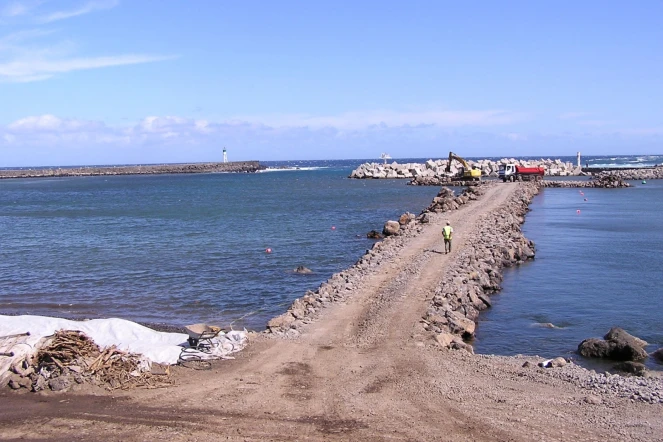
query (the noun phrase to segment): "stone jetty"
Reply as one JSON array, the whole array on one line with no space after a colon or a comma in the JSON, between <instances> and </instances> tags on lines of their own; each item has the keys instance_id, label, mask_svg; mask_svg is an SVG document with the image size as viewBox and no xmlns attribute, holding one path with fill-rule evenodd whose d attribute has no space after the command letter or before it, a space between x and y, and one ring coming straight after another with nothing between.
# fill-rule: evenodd
<instances>
[{"instance_id":1,"label":"stone jetty","mask_svg":"<svg viewBox=\"0 0 663 442\"><path fill-rule=\"evenodd\" d=\"M388 163L364 163L351 172L349 178L362 179L398 179L437 178L443 183L450 181L450 177L455 177L459 173L458 161L452 161L450 172L445 172L448 164L448 159L434 160L430 159L424 163L408 163L400 164L396 162ZM582 170L569 162L564 162L558 159L522 160L511 158L504 158L497 161L484 159L476 161L467 160L469 167L480 169L484 177L497 177L500 165L515 163L527 167L544 167L547 176L576 176L583 175Z\"/></svg>"},{"instance_id":2,"label":"stone jetty","mask_svg":"<svg viewBox=\"0 0 663 442\"><path fill-rule=\"evenodd\" d=\"M435 332L439 343L453 348L464 349L472 352L472 348L461 339L473 338L479 312L491 306L490 295L500 290L501 286L503 268L518 265L535 257L535 245L525 238L520 227L524 222L529 203L540 190L536 183L522 183L506 204L479 220L479 233L469 239L435 290L435 294L423 319L425 329ZM468 189L465 195L456 198L448 189L443 189L426 212L443 212L456 209L461 205L479 199L483 193L483 186ZM494 182L487 185L500 185Z\"/></svg>"},{"instance_id":3,"label":"stone jetty","mask_svg":"<svg viewBox=\"0 0 663 442\"><path fill-rule=\"evenodd\" d=\"M519 264L534 257L534 244L523 236L520 230L529 202L540 189L536 183L517 183L519 188L507 204L481 221L482 234L470 239L470 244L463 248L447 279L441 282L427 314L422 319L429 331L454 334L455 346L471 350L471 346L462 343L462 339L473 336L477 314L491 304L487 296L499 290L502 279L501 269ZM409 239L421 233L422 225L428 223L429 214L457 210L462 206L480 200L488 186L501 185L494 181L467 188L457 196L451 188L442 188L432 202L420 215L404 214L400 219L398 228L376 244L350 268L335 274L314 291L309 290L303 297L296 299L286 312L268 322L266 332L293 338L299 336L301 327L313 321L321 309L333 303L345 301L366 275L377 270L382 263L394 257Z\"/></svg>"},{"instance_id":4,"label":"stone jetty","mask_svg":"<svg viewBox=\"0 0 663 442\"><path fill-rule=\"evenodd\" d=\"M266 168L257 161L245 161L243 162L209 163L175 164L147 165L112 166L90 166L66 168L28 168L0 170L0 179L19 178L41 178L64 177L93 176L124 175L182 174L201 173L217 173L221 172L244 173L256 172Z\"/></svg>"}]
</instances>

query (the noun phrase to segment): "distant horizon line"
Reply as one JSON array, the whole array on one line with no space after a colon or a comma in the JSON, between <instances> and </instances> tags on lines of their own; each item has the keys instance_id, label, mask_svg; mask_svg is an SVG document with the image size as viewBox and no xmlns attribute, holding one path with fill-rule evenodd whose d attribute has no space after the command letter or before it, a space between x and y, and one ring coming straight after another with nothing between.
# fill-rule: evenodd
<instances>
[{"instance_id":1,"label":"distant horizon line","mask_svg":"<svg viewBox=\"0 0 663 442\"><path fill-rule=\"evenodd\" d=\"M72 168L111 167L146 166L171 165L206 164L222 164L222 161L203 161L181 162L159 162L149 163L145 162L135 163L80 164L76 165L47 165L15 166L0 166L0 170L27 169ZM301 159L279 160L246 160L228 161L228 163L238 163L249 162L270 163L305 162L322 161L358 161L375 162L384 161L384 159L379 157L373 158L355 158L333 159ZM552 160L564 158L577 158L577 155L560 155L556 156L536 155L504 156L468 156L462 157L471 160L492 159L496 158L503 159L547 159ZM663 153L659 154L635 154L581 155L581 159L586 157L599 158L611 158L613 159L631 157L663 157ZM438 158L430 157L392 157L388 158L389 162L393 162L399 160L422 160L447 159L448 153Z\"/></svg>"}]
</instances>

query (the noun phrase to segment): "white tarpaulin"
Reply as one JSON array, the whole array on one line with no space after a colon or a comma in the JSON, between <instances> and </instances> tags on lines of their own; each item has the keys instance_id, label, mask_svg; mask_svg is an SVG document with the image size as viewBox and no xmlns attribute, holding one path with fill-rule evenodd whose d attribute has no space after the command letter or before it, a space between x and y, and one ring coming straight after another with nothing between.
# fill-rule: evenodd
<instances>
[{"instance_id":1,"label":"white tarpaulin","mask_svg":"<svg viewBox=\"0 0 663 442\"><path fill-rule=\"evenodd\" d=\"M188 334L159 332L130 321L116 318L108 319L96 319L84 321L75 321L56 318L26 315L20 316L0 316L0 352L14 353L13 357L0 357L0 375L10 366L6 363L32 353L36 344L44 337L52 335L59 330L75 330L83 332L102 348L114 345L120 350L143 355L147 360L161 364L177 364L182 348L187 346ZM228 353L240 350L245 345L246 332L233 331L226 334L220 334L216 343L220 343L214 356L221 357ZM5 339L3 337L22 334L29 332L29 336Z\"/></svg>"}]
</instances>

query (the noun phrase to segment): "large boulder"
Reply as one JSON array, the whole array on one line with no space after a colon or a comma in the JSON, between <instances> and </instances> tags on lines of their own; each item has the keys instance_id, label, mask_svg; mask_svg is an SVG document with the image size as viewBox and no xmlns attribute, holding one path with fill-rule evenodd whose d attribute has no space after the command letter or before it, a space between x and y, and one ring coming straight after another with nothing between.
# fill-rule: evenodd
<instances>
[{"instance_id":1,"label":"large boulder","mask_svg":"<svg viewBox=\"0 0 663 442\"><path fill-rule=\"evenodd\" d=\"M404 226L408 224L413 221L414 221L415 217L416 216L408 212L406 212L400 216L399 221L398 221L401 226Z\"/></svg>"},{"instance_id":2,"label":"large boulder","mask_svg":"<svg viewBox=\"0 0 663 442\"><path fill-rule=\"evenodd\" d=\"M578 353L585 357L598 358L611 358L612 353L614 349L614 344L604 340L597 338L591 338L583 340L579 345L578 348Z\"/></svg>"},{"instance_id":3,"label":"large boulder","mask_svg":"<svg viewBox=\"0 0 663 442\"><path fill-rule=\"evenodd\" d=\"M652 353L651 356L656 360L661 363L663 363L663 347L662 347Z\"/></svg>"},{"instance_id":4,"label":"large boulder","mask_svg":"<svg viewBox=\"0 0 663 442\"><path fill-rule=\"evenodd\" d=\"M646 342L629 334L621 328L614 327L604 336L604 340L593 338L587 339L581 342L578 347L578 351L583 357L604 358L622 361L637 361L645 359L649 356L643 347L647 345Z\"/></svg>"},{"instance_id":5,"label":"large boulder","mask_svg":"<svg viewBox=\"0 0 663 442\"><path fill-rule=\"evenodd\" d=\"M296 319L288 312L281 315L275 318L273 318L268 322L267 327L273 332L284 332L291 328Z\"/></svg>"},{"instance_id":6,"label":"large boulder","mask_svg":"<svg viewBox=\"0 0 663 442\"><path fill-rule=\"evenodd\" d=\"M391 236L399 234L400 226L399 222L397 221L390 220L385 223L382 233L386 236Z\"/></svg>"}]
</instances>

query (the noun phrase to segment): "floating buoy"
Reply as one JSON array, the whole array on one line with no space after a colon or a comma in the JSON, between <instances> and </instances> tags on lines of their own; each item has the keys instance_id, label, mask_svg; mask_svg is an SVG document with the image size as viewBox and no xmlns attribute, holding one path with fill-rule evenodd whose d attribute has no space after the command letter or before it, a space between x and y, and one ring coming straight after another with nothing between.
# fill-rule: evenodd
<instances>
[{"instance_id":1,"label":"floating buoy","mask_svg":"<svg viewBox=\"0 0 663 442\"><path fill-rule=\"evenodd\" d=\"M265 251L268 255L269 254L272 252L272 249L270 248L266 248Z\"/></svg>"},{"instance_id":2,"label":"floating buoy","mask_svg":"<svg viewBox=\"0 0 663 442\"><path fill-rule=\"evenodd\" d=\"M578 214L582 213L581 212L578 208L577 213Z\"/></svg>"},{"instance_id":3,"label":"floating buoy","mask_svg":"<svg viewBox=\"0 0 663 442\"><path fill-rule=\"evenodd\" d=\"M336 230L336 228L337 227L333 226L332 225L331 230Z\"/></svg>"},{"instance_id":4,"label":"floating buoy","mask_svg":"<svg viewBox=\"0 0 663 442\"><path fill-rule=\"evenodd\" d=\"M580 192L580 195L583 196L584 196L584 194L581 190Z\"/></svg>"},{"instance_id":5,"label":"floating buoy","mask_svg":"<svg viewBox=\"0 0 663 442\"><path fill-rule=\"evenodd\" d=\"M644 180L643 179L642 184L646 184L646 180Z\"/></svg>"},{"instance_id":6,"label":"floating buoy","mask_svg":"<svg viewBox=\"0 0 663 442\"><path fill-rule=\"evenodd\" d=\"M587 199L587 198L585 198L584 200L586 203Z\"/></svg>"}]
</instances>

